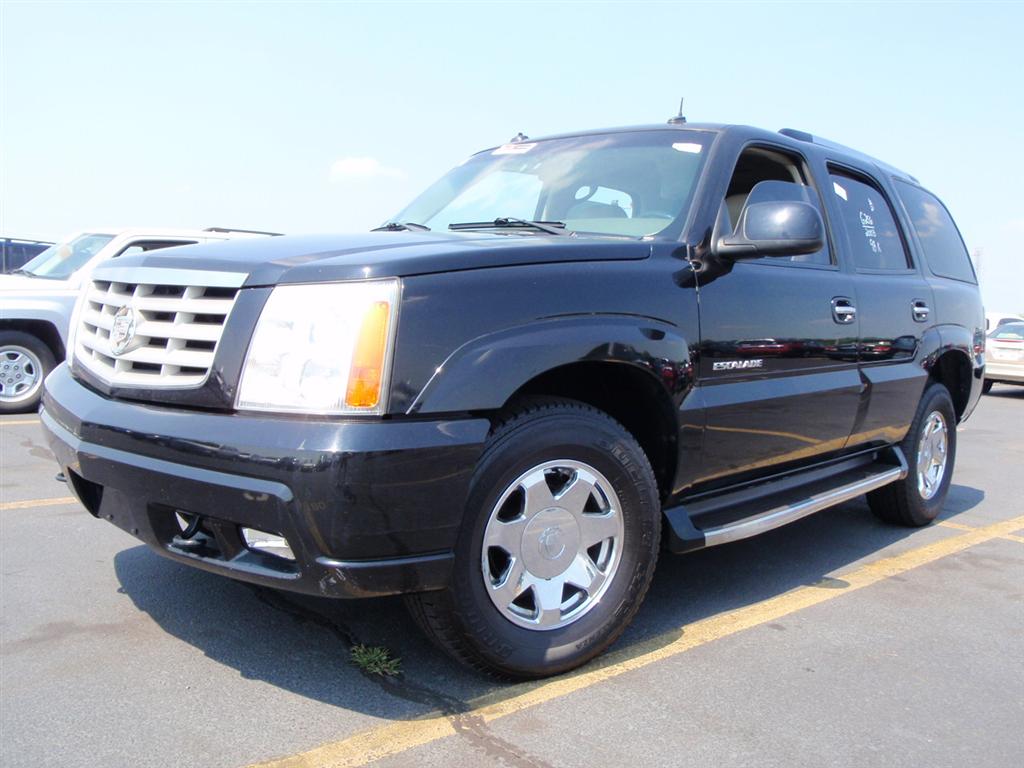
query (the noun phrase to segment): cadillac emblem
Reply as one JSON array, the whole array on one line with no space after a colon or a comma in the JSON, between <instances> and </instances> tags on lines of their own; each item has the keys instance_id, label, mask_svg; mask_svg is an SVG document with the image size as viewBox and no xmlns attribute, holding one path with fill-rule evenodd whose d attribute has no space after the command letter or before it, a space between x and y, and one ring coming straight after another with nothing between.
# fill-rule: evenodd
<instances>
[{"instance_id":1,"label":"cadillac emblem","mask_svg":"<svg viewBox=\"0 0 1024 768\"><path fill-rule=\"evenodd\" d=\"M133 308L125 304L115 313L109 339L111 351L115 356L122 354L128 349L135 337L136 329L136 318Z\"/></svg>"}]
</instances>

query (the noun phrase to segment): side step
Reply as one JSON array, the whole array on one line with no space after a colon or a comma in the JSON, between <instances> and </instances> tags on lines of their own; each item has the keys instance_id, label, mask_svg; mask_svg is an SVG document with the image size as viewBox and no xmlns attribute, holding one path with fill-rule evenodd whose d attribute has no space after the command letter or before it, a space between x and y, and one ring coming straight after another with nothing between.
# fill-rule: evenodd
<instances>
[{"instance_id":1,"label":"side step","mask_svg":"<svg viewBox=\"0 0 1024 768\"><path fill-rule=\"evenodd\" d=\"M681 505L663 510L669 525L668 550L681 553L743 539L784 525L831 506L842 503L907 476L908 464L901 450L896 446L875 455L869 454L828 466L794 474L710 496L698 497Z\"/></svg>"}]
</instances>

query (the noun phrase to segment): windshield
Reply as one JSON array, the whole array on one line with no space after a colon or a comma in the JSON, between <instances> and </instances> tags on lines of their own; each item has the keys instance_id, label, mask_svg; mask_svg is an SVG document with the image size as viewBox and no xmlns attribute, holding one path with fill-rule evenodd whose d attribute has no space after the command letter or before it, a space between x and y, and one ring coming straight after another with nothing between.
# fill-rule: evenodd
<instances>
[{"instance_id":1,"label":"windshield","mask_svg":"<svg viewBox=\"0 0 1024 768\"><path fill-rule=\"evenodd\" d=\"M49 247L23 266L20 271L34 276L55 279L65 279L83 266L115 237L114 235L87 233Z\"/></svg>"},{"instance_id":2,"label":"windshield","mask_svg":"<svg viewBox=\"0 0 1024 768\"><path fill-rule=\"evenodd\" d=\"M638 237L659 234L687 212L710 138L701 132L670 129L597 135L508 144L473 156L437 181L392 221L409 222L443 230L454 224L494 222L505 218L565 224L565 231ZM518 227L501 231L536 234L541 230Z\"/></svg>"}]
</instances>

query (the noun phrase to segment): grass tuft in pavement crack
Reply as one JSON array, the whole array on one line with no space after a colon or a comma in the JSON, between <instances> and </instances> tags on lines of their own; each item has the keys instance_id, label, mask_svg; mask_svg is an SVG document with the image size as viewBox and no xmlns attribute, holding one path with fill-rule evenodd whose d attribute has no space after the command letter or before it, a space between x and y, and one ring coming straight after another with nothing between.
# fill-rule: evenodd
<instances>
[{"instance_id":1,"label":"grass tuft in pavement crack","mask_svg":"<svg viewBox=\"0 0 1024 768\"><path fill-rule=\"evenodd\" d=\"M401 662L400 658L392 658L390 650L380 646L369 646L362 644L351 647L351 660L363 673L385 676L396 676L400 673Z\"/></svg>"}]
</instances>

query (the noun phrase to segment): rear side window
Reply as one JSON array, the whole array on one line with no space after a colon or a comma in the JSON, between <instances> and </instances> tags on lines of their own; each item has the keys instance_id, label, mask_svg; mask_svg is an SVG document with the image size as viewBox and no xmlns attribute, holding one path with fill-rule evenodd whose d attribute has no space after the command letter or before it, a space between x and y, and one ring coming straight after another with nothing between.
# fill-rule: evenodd
<instances>
[{"instance_id":1,"label":"rear side window","mask_svg":"<svg viewBox=\"0 0 1024 768\"><path fill-rule=\"evenodd\" d=\"M924 190L902 181L896 181L897 191L904 203L921 244L925 259L931 272L938 276L974 283L976 279L967 251L959 232L948 211L938 199Z\"/></svg>"},{"instance_id":2,"label":"rear side window","mask_svg":"<svg viewBox=\"0 0 1024 768\"><path fill-rule=\"evenodd\" d=\"M855 267L861 269L906 271L909 267L906 251L892 210L883 194L872 185L833 171L830 175L834 197L846 231L850 254Z\"/></svg>"}]
</instances>

